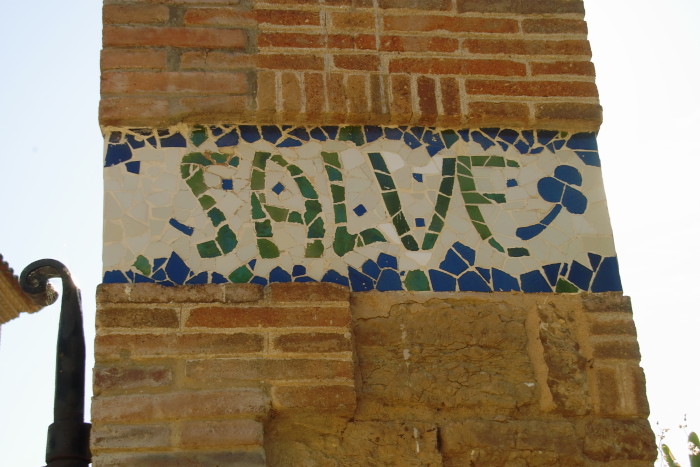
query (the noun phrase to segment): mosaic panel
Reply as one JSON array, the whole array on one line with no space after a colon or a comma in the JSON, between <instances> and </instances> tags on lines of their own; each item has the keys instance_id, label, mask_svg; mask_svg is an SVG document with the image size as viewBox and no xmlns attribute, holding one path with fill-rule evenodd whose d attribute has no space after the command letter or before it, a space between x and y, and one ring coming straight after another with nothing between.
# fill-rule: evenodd
<instances>
[{"instance_id":1,"label":"mosaic panel","mask_svg":"<svg viewBox=\"0 0 700 467\"><path fill-rule=\"evenodd\" d=\"M107 135L105 154L104 282L153 282L165 285L240 282L328 281L349 286L354 290L578 292L622 290L602 182L595 134L499 129L456 130L418 127L336 126L316 127L222 125L207 127L177 127L166 130L118 130Z\"/></svg>"}]
</instances>

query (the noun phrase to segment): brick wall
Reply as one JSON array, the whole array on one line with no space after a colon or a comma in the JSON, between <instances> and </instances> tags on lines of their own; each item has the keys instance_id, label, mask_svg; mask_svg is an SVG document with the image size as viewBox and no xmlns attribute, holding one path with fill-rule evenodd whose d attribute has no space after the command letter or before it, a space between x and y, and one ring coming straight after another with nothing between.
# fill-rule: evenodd
<instances>
[{"instance_id":1,"label":"brick wall","mask_svg":"<svg viewBox=\"0 0 700 467\"><path fill-rule=\"evenodd\" d=\"M223 122L318 124L356 123L405 125L414 124L459 127L500 127L596 130L602 121L581 0L494 1L462 0L410 1L380 0L285 0L193 1L177 0L145 2L105 0L100 123L106 126L166 126L181 122L204 124Z\"/></svg>"},{"instance_id":2,"label":"brick wall","mask_svg":"<svg viewBox=\"0 0 700 467\"><path fill-rule=\"evenodd\" d=\"M530 465L600 465L649 466L655 457L654 438L646 420L648 410L629 300L619 294L541 295L536 294L378 293L349 294L345 288L328 284L291 283L262 287L248 284L191 286L168 288L145 284L101 286L98 295L95 383L92 441L95 465L303 465L364 466L369 458L381 465L503 465L520 462Z\"/></svg>"}]
</instances>

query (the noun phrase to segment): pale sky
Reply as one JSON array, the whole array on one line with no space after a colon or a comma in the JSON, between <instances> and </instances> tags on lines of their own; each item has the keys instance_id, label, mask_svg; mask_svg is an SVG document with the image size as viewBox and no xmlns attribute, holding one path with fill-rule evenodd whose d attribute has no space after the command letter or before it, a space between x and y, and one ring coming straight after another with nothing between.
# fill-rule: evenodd
<instances>
[{"instance_id":1,"label":"pale sky","mask_svg":"<svg viewBox=\"0 0 700 467\"><path fill-rule=\"evenodd\" d=\"M699 373L697 366L700 311L693 292L700 284L700 249L693 244L700 239L700 210L696 188L700 174L700 153L693 138L700 127L700 93L697 83L700 72L700 4L695 0L650 1L586 0L587 19L604 116L599 141L604 177L625 293L632 297L652 412L651 425L672 428L672 446L683 466L688 464L681 430L676 427L687 413L689 429L700 430ZM99 92L99 52L101 44L101 1L74 0L68 9L60 1L28 0L24 2L4 2L0 37L0 61L3 65L0 92L0 138L6 176L0 186L0 251L18 274L30 262L48 256L66 263L82 290L89 356L92 352L96 285L101 281L102 141L97 119ZM58 304L32 315L24 316L3 326L0 347L0 464L16 467L44 466L46 431L52 420L53 383Z\"/></svg>"}]
</instances>

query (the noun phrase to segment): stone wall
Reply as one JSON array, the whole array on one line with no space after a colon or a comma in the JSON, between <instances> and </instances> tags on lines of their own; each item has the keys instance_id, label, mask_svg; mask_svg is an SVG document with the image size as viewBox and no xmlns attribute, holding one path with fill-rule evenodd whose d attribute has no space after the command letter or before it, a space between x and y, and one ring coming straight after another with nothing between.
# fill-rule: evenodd
<instances>
[{"instance_id":1,"label":"stone wall","mask_svg":"<svg viewBox=\"0 0 700 467\"><path fill-rule=\"evenodd\" d=\"M381 465L625 465L650 465L657 454L647 420L648 409L629 299L616 293L563 295L508 293L478 294L448 293L349 293L337 284L293 284L262 286L244 284L189 286L171 289L149 284L101 286L98 296L93 444L96 465L329 465L346 466Z\"/></svg>"}]
</instances>

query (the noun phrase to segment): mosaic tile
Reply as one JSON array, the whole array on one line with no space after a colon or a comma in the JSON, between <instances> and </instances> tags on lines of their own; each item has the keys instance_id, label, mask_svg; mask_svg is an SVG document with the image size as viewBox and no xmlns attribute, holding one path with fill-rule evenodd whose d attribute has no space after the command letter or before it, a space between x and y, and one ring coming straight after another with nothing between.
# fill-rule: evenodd
<instances>
[{"instance_id":1,"label":"mosaic tile","mask_svg":"<svg viewBox=\"0 0 700 467\"><path fill-rule=\"evenodd\" d=\"M324 281L347 285L356 290L579 292L621 290L599 165L594 133L569 134L550 130L474 129L447 129L420 127L343 126L301 127L270 125L213 126L151 131L125 129L107 134L105 149L105 213L104 282L151 282L168 285L235 282L267 283Z\"/></svg>"}]
</instances>

